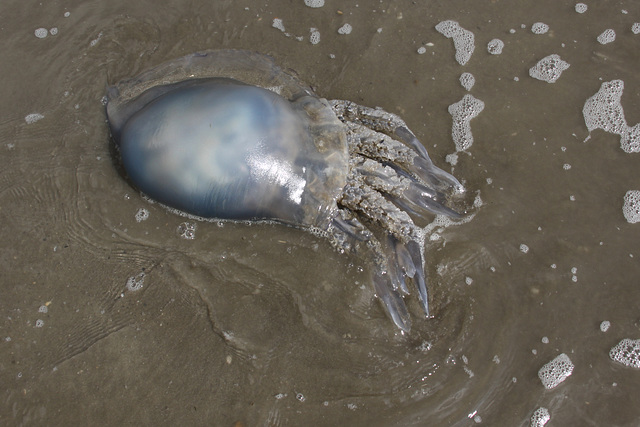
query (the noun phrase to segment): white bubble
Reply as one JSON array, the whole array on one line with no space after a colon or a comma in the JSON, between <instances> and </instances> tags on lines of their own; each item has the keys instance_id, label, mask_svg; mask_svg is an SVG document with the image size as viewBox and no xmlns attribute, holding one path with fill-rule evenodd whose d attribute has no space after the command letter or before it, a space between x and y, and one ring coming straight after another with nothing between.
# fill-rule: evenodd
<instances>
[{"instance_id":1,"label":"white bubble","mask_svg":"<svg viewBox=\"0 0 640 427\"><path fill-rule=\"evenodd\" d=\"M149 217L149 212L147 209L141 208L140 208L135 215L135 218L137 222L141 222L148 219Z\"/></svg>"},{"instance_id":2,"label":"white bubble","mask_svg":"<svg viewBox=\"0 0 640 427\"><path fill-rule=\"evenodd\" d=\"M305 396L301 393L297 393L296 395L296 399L300 401L300 402L304 402L306 400Z\"/></svg>"},{"instance_id":3,"label":"white bubble","mask_svg":"<svg viewBox=\"0 0 640 427\"><path fill-rule=\"evenodd\" d=\"M195 232L197 227L196 223L183 222L178 226L177 231L178 235L183 238L187 240L193 240L195 237Z\"/></svg>"},{"instance_id":4,"label":"white bubble","mask_svg":"<svg viewBox=\"0 0 640 427\"><path fill-rule=\"evenodd\" d=\"M525 244L521 244L519 247L520 251L524 253L528 253L529 249L529 247Z\"/></svg>"},{"instance_id":5,"label":"white bubble","mask_svg":"<svg viewBox=\"0 0 640 427\"><path fill-rule=\"evenodd\" d=\"M34 33L37 38L42 38L40 39L46 38L48 34L48 30L45 28L39 28L35 30Z\"/></svg>"},{"instance_id":6,"label":"white bubble","mask_svg":"<svg viewBox=\"0 0 640 427\"><path fill-rule=\"evenodd\" d=\"M457 164L458 160L458 154L457 152L455 153L447 154L445 157L445 161L453 166L454 166Z\"/></svg>"},{"instance_id":7,"label":"white bubble","mask_svg":"<svg viewBox=\"0 0 640 427\"><path fill-rule=\"evenodd\" d=\"M488 43L487 48L488 52L493 55L497 55L501 54L504 47L504 43L502 40L498 39L493 39Z\"/></svg>"},{"instance_id":8,"label":"white bubble","mask_svg":"<svg viewBox=\"0 0 640 427\"><path fill-rule=\"evenodd\" d=\"M92 47L96 45L101 39L103 35L103 34L101 31L96 38L92 40L91 41L89 46Z\"/></svg>"},{"instance_id":9,"label":"white bubble","mask_svg":"<svg viewBox=\"0 0 640 427\"><path fill-rule=\"evenodd\" d=\"M564 352L555 358L550 362L546 364L538 371L538 375L542 383L546 389L552 389L567 379L573 373L574 366L568 356Z\"/></svg>"},{"instance_id":10,"label":"white bubble","mask_svg":"<svg viewBox=\"0 0 640 427\"><path fill-rule=\"evenodd\" d=\"M623 208L622 207L624 218L631 224L635 223L640 222L640 191L636 190L628 190L624 197Z\"/></svg>"},{"instance_id":11,"label":"white bubble","mask_svg":"<svg viewBox=\"0 0 640 427\"><path fill-rule=\"evenodd\" d=\"M453 120L452 129L452 135L457 151L464 151L470 148L474 142L470 126L470 121L478 115L484 108L484 102L475 98L471 94L466 94L460 101L449 106L448 110L451 115Z\"/></svg>"},{"instance_id":12,"label":"white bubble","mask_svg":"<svg viewBox=\"0 0 640 427\"><path fill-rule=\"evenodd\" d=\"M621 80L613 80L609 82L603 82L598 92L587 100L583 108L583 113L587 127L589 131L600 128L607 132L621 135L625 127L627 127L622 107L620 101L624 88L624 82Z\"/></svg>"},{"instance_id":13,"label":"white bubble","mask_svg":"<svg viewBox=\"0 0 640 427\"><path fill-rule=\"evenodd\" d=\"M35 326L36 328L40 328L44 326L44 321L40 319L37 319L35 323Z\"/></svg>"},{"instance_id":14,"label":"white bubble","mask_svg":"<svg viewBox=\"0 0 640 427\"><path fill-rule=\"evenodd\" d=\"M37 113L33 113L26 116L25 117L25 122L28 124L32 124L44 118L44 115Z\"/></svg>"},{"instance_id":15,"label":"white bubble","mask_svg":"<svg viewBox=\"0 0 640 427\"><path fill-rule=\"evenodd\" d=\"M310 35L309 39L311 43L311 44L315 45L319 43L320 41L320 32L315 28L310 28Z\"/></svg>"},{"instance_id":16,"label":"white bubble","mask_svg":"<svg viewBox=\"0 0 640 427\"><path fill-rule=\"evenodd\" d=\"M614 30L612 29L607 29L597 37L597 41L602 44L607 44L612 42L615 41L616 35Z\"/></svg>"},{"instance_id":17,"label":"white bubble","mask_svg":"<svg viewBox=\"0 0 640 427\"><path fill-rule=\"evenodd\" d=\"M606 321L602 321L600 325L600 330L603 332L607 332L611 325L609 321L605 320Z\"/></svg>"},{"instance_id":18,"label":"white bubble","mask_svg":"<svg viewBox=\"0 0 640 427\"><path fill-rule=\"evenodd\" d=\"M623 108L620 101L624 88L624 82L621 80L614 80L602 83L598 92L591 97L587 99L583 108L583 114L586 126L590 132L595 129L602 129L606 132L616 134L621 136L620 142L622 150L628 153L640 152L640 123L630 128L627 124L624 114Z\"/></svg>"},{"instance_id":19,"label":"white bubble","mask_svg":"<svg viewBox=\"0 0 640 427\"><path fill-rule=\"evenodd\" d=\"M637 22L632 25L631 30L633 33L634 34L640 34L640 22Z\"/></svg>"},{"instance_id":20,"label":"white bubble","mask_svg":"<svg viewBox=\"0 0 640 427\"><path fill-rule=\"evenodd\" d=\"M547 409L542 406L535 411L531 417L530 422L531 427L542 427L547 424L551 417Z\"/></svg>"},{"instance_id":21,"label":"white bubble","mask_svg":"<svg viewBox=\"0 0 640 427\"><path fill-rule=\"evenodd\" d=\"M632 127L627 127L623 133L622 133L620 141L622 149L627 152L636 152L640 151L640 123L639 123Z\"/></svg>"},{"instance_id":22,"label":"white bubble","mask_svg":"<svg viewBox=\"0 0 640 427\"><path fill-rule=\"evenodd\" d=\"M56 27L54 27L50 29L49 32L50 35L54 36L58 34L58 28Z\"/></svg>"},{"instance_id":23,"label":"white bubble","mask_svg":"<svg viewBox=\"0 0 640 427\"><path fill-rule=\"evenodd\" d=\"M581 14L586 12L588 8L588 7L586 4L582 3L577 3L575 6L575 10L576 12Z\"/></svg>"},{"instance_id":24,"label":"white bubble","mask_svg":"<svg viewBox=\"0 0 640 427\"><path fill-rule=\"evenodd\" d=\"M609 355L612 360L627 366L640 369L640 340L633 340L625 338L610 350Z\"/></svg>"},{"instance_id":25,"label":"white bubble","mask_svg":"<svg viewBox=\"0 0 640 427\"><path fill-rule=\"evenodd\" d=\"M530 76L539 80L545 81L548 83L554 83L561 75L563 71L569 68L570 64L562 60L558 54L552 54L540 60L534 67L530 68L529 73Z\"/></svg>"},{"instance_id":26,"label":"white bubble","mask_svg":"<svg viewBox=\"0 0 640 427\"><path fill-rule=\"evenodd\" d=\"M473 87L475 83L475 79L473 75L471 73L465 72L460 76L459 80L462 86L468 91Z\"/></svg>"},{"instance_id":27,"label":"white bubble","mask_svg":"<svg viewBox=\"0 0 640 427\"><path fill-rule=\"evenodd\" d=\"M417 52L418 54L422 54L426 53L426 49L425 47L422 47L418 48Z\"/></svg>"},{"instance_id":28,"label":"white bubble","mask_svg":"<svg viewBox=\"0 0 640 427\"><path fill-rule=\"evenodd\" d=\"M68 11L64 13L64 17L66 18L70 16L70 11L69 13Z\"/></svg>"},{"instance_id":29,"label":"white bubble","mask_svg":"<svg viewBox=\"0 0 640 427\"><path fill-rule=\"evenodd\" d=\"M544 34L548 32L549 28L550 27L546 24L541 22L537 22L532 25L531 30L534 34Z\"/></svg>"},{"instance_id":30,"label":"white bubble","mask_svg":"<svg viewBox=\"0 0 640 427\"><path fill-rule=\"evenodd\" d=\"M143 287L146 274L143 271L136 276L132 276L127 279L126 285L126 289L129 291L134 292L139 290Z\"/></svg>"},{"instance_id":31,"label":"white bubble","mask_svg":"<svg viewBox=\"0 0 640 427\"><path fill-rule=\"evenodd\" d=\"M465 276L465 281L466 285L471 285L473 283L473 279L472 278L467 276L466 278Z\"/></svg>"},{"instance_id":32,"label":"white bubble","mask_svg":"<svg viewBox=\"0 0 640 427\"><path fill-rule=\"evenodd\" d=\"M324 6L325 2L325 0L304 0L305 5L312 8L319 8Z\"/></svg>"},{"instance_id":33,"label":"white bubble","mask_svg":"<svg viewBox=\"0 0 640 427\"><path fill-rule=\"evenodd\" d=\"M48 307L45 305L43 305L39 307L38 312L43 313L47 313L48 311Z\"/></svg>"},{"instance_id":34,"label":"white bubble","mask_svg":"<svg viewBox=\"0 0 640 427\"><path fill-rule=\"evenodd\" d=\"M548 344L549 342L549 338L545 336L543 338L542 336L541 342L545 344Z\"/></svg>"},{"instance_id":35,"label":"white bubble","mask_svg":"<svg viewBox=\"0 0 640 427\"><path fill-rule=\"evenodd\" d=\"M567 170L571 169L571 165L567 163L566 162L563 166L564 171L565 170Z\"/></svg>"},{"instance_id":36,"label":"white bubble","mask_svg":"<svg viewBox=\"0 0 640 427\"><path fill-rule=\"evenodd\" d=\"M279 18L274 18L271 26L283 32L285 32L285 28L283 22L283 20Z\"/></svg>"},{"instance_id":37,"label":"white bubble","mask_svg":"<svg viewBox=\"0 0 640 427\"><path fill-rule=\"evenodd\" d=\"M453 38L454 46L456 52L455 57L456 60L459 64L464 65L468 62L472 55L475 48L474 34L471 32L463 28L456 21L449 20L440 22L435 26L436 30L448 38Z\"/></svg>"},{"instance_id":38,"label":"white bubble","mask_svg":"<svg viewBox=\"0 0 640 427\"><path fill-rule=\"evenodd\" d=\"M347 35L351 33L352 31L352 27L350 24L346 23L338 29L338 34L345 35Z\"/></svg>"}]
</instances>

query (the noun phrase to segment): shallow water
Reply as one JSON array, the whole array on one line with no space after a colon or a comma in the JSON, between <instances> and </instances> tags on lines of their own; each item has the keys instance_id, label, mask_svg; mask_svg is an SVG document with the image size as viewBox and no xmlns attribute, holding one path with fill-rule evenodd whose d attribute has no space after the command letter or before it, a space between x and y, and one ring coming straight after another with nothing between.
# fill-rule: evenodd
<instances>
[{"instance_id":1,"label":"shallow water","mask_svg":"<svg viewBox=\"0 0 640 427\"><path fill-rule=\"evenodd\" d=\"M0 62L0 194L1 238L0 421L8 425L134 424L237 425L526 425L537 408L548 408L552 425L639 425L640 372L611 361L608 351L623 338L640 339L638 246L640 225L627 223L621 211L625 192L640 189L639 156L621 151L619 137L596 129L589 137L581 109L603 82L619 78L626 83L621 103L629 126L640 121L639 37L630 30L640 19L640 5L635 1L589 2L586 14L576 13L573 2L534 1L336 2L312 10L301 0L290 2L209 1L125 2L5 2L0 10L3 58ZM419 320L420 309L414 297L409 298L414 325L410 335L400 335L373 296L367 260L335 253L327 242L304 232L277 225L197 223L194 240L182 239L177 230L187 220L143 199L123 180L110 147L102 100L106 86L169 59L212 47L253 49L273 56L280 65L293 69L322 96L353 101L400 114L425 145L436 164L451 170L484 202L470 222L441 230L426 248L434 320ZM475 141L452 168L444 157L455 152L448 107L467 93L458 80L462 72L472 72L476 82L470 93L486 106L470 123ZM435 25L449 18L475 34L475 53L464 67L455 62L453 42L435 30ZM544 389L537 370L563 352L575 365L572 375L554 389ZM529 68L554 52L571 65L553 85L530 77ZM486 44L496 37L506 43L502 55L487 54ZM607 27L616 30L616 41L602 46L596 39ZM549 32L538 35L530 31L536 21L549 25ZM33 31L56 27L59 33L40 39ZM320 30L320 43L309 43L310 27ZM150 218L137 223L136 212L147 208ZM344 22L354 26L350 35L337 34ZM271 26L280 17L289 36ZM24 117L36 113L45 117L29 125ZM601 333L600 322L611 321L609 330Z\"/></svg>"}]
</instances>

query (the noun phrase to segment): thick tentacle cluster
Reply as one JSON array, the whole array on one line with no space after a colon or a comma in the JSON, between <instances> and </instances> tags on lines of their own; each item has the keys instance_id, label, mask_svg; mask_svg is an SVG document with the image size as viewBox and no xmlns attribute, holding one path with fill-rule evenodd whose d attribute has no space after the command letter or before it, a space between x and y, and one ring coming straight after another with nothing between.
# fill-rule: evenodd
<instances>
[{"instance_id":1,"label":"thick tentacle cluster","mask_svg":"<svg viewBox=\"0 0 640 427\"><path fill-rule=\"evenodd\" d=\"M379 268L374 275L374 284L377 295L382 300L395 324L404 331L410 330L410 318L402 296L410 293L405 278L413 279L425 316L429 316L428 292L424 267L424 233L413 221L409 214L420 217L432 214L442 214L452 217L461 217L458 213L443 205L450 193L463 191L462 185L451 175L433 165L425 149L400 118L385 111L361 106L348 101L334 100L329 102L338 117L347 126L347 139L349 151L349 171L343 193L338 203L342 208L331 229L343 233L354 239L366 241L376 255L375 261ZM363 224L360 219L367 223L376 223L387 235L378 240Z\"/></svg>"}]
</instances>

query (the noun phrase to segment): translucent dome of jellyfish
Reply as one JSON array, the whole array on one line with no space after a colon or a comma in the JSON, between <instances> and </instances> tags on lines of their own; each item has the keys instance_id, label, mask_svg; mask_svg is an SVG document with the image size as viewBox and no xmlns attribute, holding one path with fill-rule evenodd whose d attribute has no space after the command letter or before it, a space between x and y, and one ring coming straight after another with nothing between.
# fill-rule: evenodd
<instances>
[{"instance_id":1,"label":"translucent dome of jellyfish","mask_svg":"<svg viewBox=\"0 0 640 427\"><path fill-rule=\"evenodd\" d=\"M411 219L440 213L457 219L461 215L446 205L454 195L464 191L458 180L433 164L423 146L400 118L383 110L365 107L345 100L327 100L319 97L295 76L279 68L270 57L253 52L234 50L213 50L193 54L161 64L138 76L108 88L107 115L111 133L130 182L147 196L167 206L197 217L236 220L275 221L326 236L334 247L345 254L356 253L373 264L372 285L394 323L403 331L410 331L411 321L404 299L410 292L409 282L416 291L425 316L429 318L429 301L424 265L424 231Z\"/></svg>"}]
</instances>

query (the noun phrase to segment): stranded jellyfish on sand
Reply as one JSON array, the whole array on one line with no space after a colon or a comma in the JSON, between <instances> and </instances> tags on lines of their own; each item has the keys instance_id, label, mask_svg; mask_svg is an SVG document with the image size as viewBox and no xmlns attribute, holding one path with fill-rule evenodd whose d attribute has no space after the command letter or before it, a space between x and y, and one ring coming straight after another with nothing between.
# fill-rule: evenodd
<instances>
[{"instance_id":1,"label":"stranded jellyfish on sand","mask_svg":"<svg viewBox=\"0 0 640 427\"><path fill-rule=\"evenodd\" d=\"M410 329L409 315L403 299L409 292L406 279L412 279L425 314L429 316L428 298L423 255L424 233L409 216L421 217L435 213L456 218L460 215L444 204L449 196L464 189L453 176L433 165L424 147L399 117L381 110L364 107L348 101L322 99L296 77L276 66L270 57L247 51L221 50L196 53L163 64L109 89L107 111L111 132L130 180L143 193L168 206L196 216L232 220L273 220L324 235L340 251L352 252L364 245L375 266L372 281L376 292L396 325L406 332Z\"/></svg>"}]
</instances>

